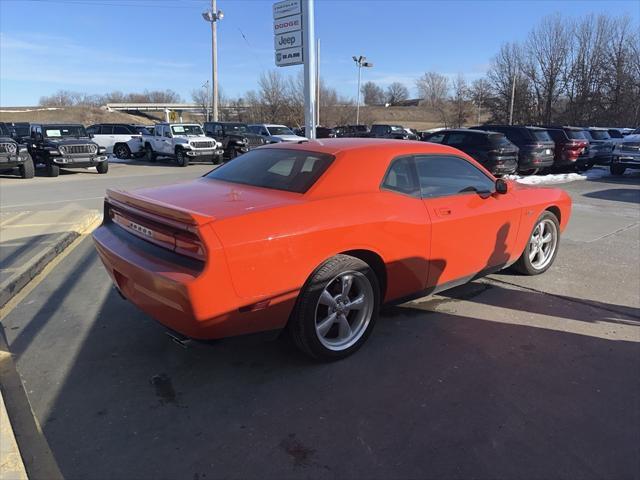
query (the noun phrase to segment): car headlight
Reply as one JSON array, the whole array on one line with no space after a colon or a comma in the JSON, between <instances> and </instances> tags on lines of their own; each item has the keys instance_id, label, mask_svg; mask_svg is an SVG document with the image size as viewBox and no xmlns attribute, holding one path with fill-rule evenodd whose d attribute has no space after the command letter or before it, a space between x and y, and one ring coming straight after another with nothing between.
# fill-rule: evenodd
<instances>
[{"instance_id":1,"label":"car headlight","mask_svg":"<svg viewBox=\"0 0 640 480\"><path fill-rule=\"evenodd\" d=\"M98 153L104 153L106 152L106 148L101 146L98 149Z\"/></svg>"}]
</instances>

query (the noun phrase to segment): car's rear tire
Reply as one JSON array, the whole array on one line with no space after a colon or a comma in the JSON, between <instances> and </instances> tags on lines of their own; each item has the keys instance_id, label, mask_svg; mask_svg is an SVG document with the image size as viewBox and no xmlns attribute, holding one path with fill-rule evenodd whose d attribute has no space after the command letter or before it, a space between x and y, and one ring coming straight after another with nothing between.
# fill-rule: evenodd
<instances>
[{"instance_id":1,"label":"car's rear tire","mask_svg":"<svg viewBox=\"0 0 640 480\"><path fill-rule=\"evenodd\" d=\"M59 166L54 164L52 161L48 161L46 165L46 173L48 177L58 177L59 175L60 170Z\"/></svg>"},{"instance_id":2,"label":"car's rear tire","mask_svg":"<svg viewBox=\"0 0 640 480\"><path fill-rule=\"evenodd\" d=\"M30 155L26 154L24 158L24 162L19 166L19 170L20 174L23 179L29 179L35 177L35 166L33 161Z\"/></svg>"},{"instance_id":3,"label":"car's rear tire","mask_svg":"<svg viewBox=\"0 0 640 480\"><path fill-rule=\"evenodd\" d=\"M371 333L378 315L380 295L377 277L369 265L357 258L345 255L338 255L323 263L309 278L302 289L288 324L288 329L294 343L301 351L317 360L332 361L347 357L359 349Z\"/></svg>"},{"instance_id":4,"label":"car's rear tire","mask_svg":"<svg viewBox=\"0 0 640 480\"><path fill-rule=\"evenodd\" d=\"M621 176L625 173L626 169L626 167L619 165L611 165L610 168L610 173L613 175L617 176Z\"/></svg>"},{"instance_id":5,"label":"car's rear tire","mask_svg":"<svg viewBox=\"0 0 640 480\"><path fill-rule=\"evenodd\" d=\"M121 143L114 145L113 150L114 155L119 159L129 159L131 156L131 152L128 146L128 145Z\"/></svg>"},{"instance_id":6,"label":"car's rear tire","mask_svg":"<svg viewBox=\"0 0 640 480\"><path fill-rule=\"evenodd\" d=\"M175 151L176 163L181 167L185 167L189 165L189 159L184 150L180 148Z\"/></svg>"},{"instance_id":7,"label":"car's rear tire","mask_svg":"<svg viewBox=\"0 0 640 480\"><path fill-rule=\"evenodd\" d=\"M155 152L154 152L152 146L146 143L145 148L145 160L149 162L155 162L157 157Z\"/></svg>"},{"instance_id":8,"label":"car's rear tire","mask_svg":"<svg viewBox=\"0 0 640 480\"><path fill-rule=\"evenodd\" d=\"M526 275L537 275L546 271L553 263L558 251L560 240L560 232L559 223L557 217L549 211L545 211L537 220L535 224L526 246L520 258L513 264L512 268L517 272Z\"/></svg>"},{"instance_id":9,"label":"car's rear tire","mask_svg":"<svg viewBox=\"0 0 640 480\"><path fill-rule=\"evenodd\" d=\"M98 174L105 174L107 173L109 168L109 164L108 161L104 161L104 162L99 163L96 165L96 169Z\"/></svg>"}]
</instances>

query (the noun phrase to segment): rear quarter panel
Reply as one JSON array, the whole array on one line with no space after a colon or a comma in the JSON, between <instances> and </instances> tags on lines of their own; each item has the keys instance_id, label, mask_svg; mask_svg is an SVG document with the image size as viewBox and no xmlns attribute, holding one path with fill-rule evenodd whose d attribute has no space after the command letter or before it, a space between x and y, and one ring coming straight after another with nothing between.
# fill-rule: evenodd
<instances>
[{"instance_id":1,"label":"rear quarter panel","mask_svg":"<svg viewBox=\"0 0 640 480\"><path fill-rule=\"evenodd\" d=\"M297 292L319 265L336 254L350 250L361 249L373 251L382 258L387 267L388 287L385 299L396 298L424 288L427 276L427 252L430 227L425 206L419 199L391 192L381 191L314 200L308 202L226 219L211 224L224 247L235 290L240 297L257 299L289 292Z\"/></svg>"}]
</instances>

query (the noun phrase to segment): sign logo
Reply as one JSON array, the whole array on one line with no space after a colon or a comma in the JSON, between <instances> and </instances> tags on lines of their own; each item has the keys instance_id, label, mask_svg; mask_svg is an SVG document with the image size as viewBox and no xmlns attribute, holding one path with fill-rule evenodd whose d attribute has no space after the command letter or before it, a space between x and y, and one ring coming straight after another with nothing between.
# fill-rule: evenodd
<instances>
[{"instance_id":1,"label":"sign logo","mask_svg":"<svg viewBox=\"0 0 640 480\"><path fill-rule=\"evenodd\" d=\"M303 63L303 54L302 47L297 47L281 50L276 52L275 56L276 66L282 66L295 65Z\"/></svg>"},{"instance_id":2,"label":"sign logo","mask_svg":"<svg viewBox=\"0 0 640 480\"><path fill-rule=\"evenodd\" d=\"M274 34L288 33L293 31L300 30L302 25L301 14L274 20Z\"/></svg>"},{"instance_id":3,"label":"sign logo","mask_svg":"<svg viewBox=\"0 0 640 480\"><path fill-rule=\"evenodd\" d=\"M273 18L276 19L284 17L301 13L301 7L300 0L286 0L273 4Z\"/></svg>"},{"instance_id":4,"label":"sign logo","mask_svg":"<svg viewBox=\"0 0 640 480\"><path fill-rule=\"evenodd\" d=\"M302 31L289 32L291 33L279 34L275 35L274 40L274 46L276 51L288 48L297 47L302 45Z\"/></svg>"}]
</instances>

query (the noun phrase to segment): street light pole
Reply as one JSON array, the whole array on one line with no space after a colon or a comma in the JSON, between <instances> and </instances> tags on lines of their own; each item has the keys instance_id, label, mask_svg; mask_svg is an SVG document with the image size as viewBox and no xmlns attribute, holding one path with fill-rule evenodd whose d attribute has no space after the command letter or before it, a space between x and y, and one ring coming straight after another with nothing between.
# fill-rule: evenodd
<instances>
[{"instance_id":1,"label":"street light pole","mask_svg":"<svg viewBox=\"0 0 640 480\"><path fill-rule=\"evenodd\" d=\"M513 125L513 117L514 103L515 91L516 77L516 73L514 72L512 84L512 88L510 104L510 106L509 125Z\"/></svg>"},{"instance_id":2,"label":"street light pole","mask_svg":"<svg viewBox=\"0 0 640 480\"><path fill-rule=\"evenodd\" d=\"M220 10L217 10L217 4L216 0L211 0L211 10L203 12L202 15L203 19L211 24L211 69L212 96L211 100L212 114L213 121L218 121L218 82L217 59L217 21L222 20L225 14Z\"/></svg>"},{"instance_id":3,"label":"street light pole","mask_svg":"<svg viewBox=\"0 0 640 480\"><path fill-rule=\"evenodd\" d=\"M366 61L366 57L362 56L352 56L353 60L356 62L358 69L358 86L357 97L356 120L356 125L360 124L359 123L359 114L361 90L360 86L361 82L361 71L362 67L367 67L369 68L373 67L373 63Z\"/></svg>"}]
</instances>

